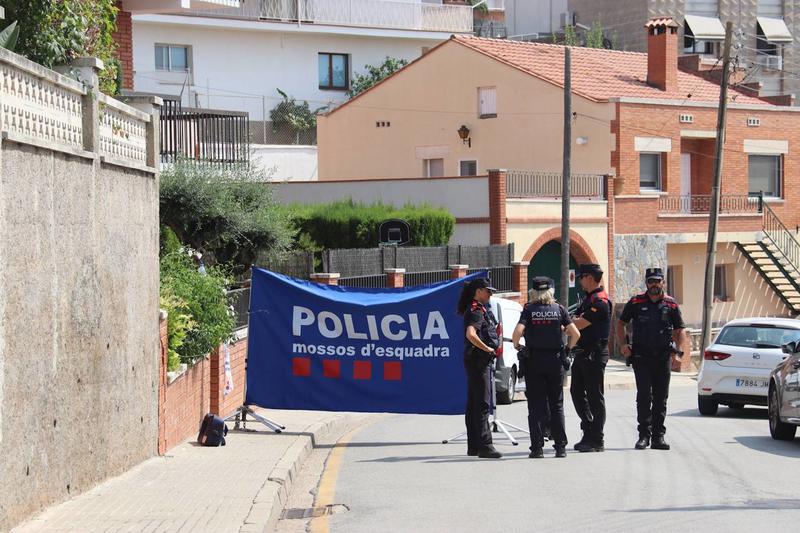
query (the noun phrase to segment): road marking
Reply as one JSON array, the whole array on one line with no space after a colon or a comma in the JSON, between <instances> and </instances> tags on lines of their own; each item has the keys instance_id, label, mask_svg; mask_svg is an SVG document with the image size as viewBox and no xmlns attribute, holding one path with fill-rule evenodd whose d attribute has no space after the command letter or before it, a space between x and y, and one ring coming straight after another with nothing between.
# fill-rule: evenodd
<instances>
[{"instance_id":1,"label":"road marking","mask_svg":"<svg viewBox=\"0 0 800 533\"><path fill-rule=\"evenodd\" d=\"M335 489L344 454L348 444L355 434L362 428L356 427L343 436L334 446L327 460L320 480L319 487L314 507L323 507L334 504ZM329 533L329 515L325 515L311 519L309 526L310 533Z\"/></svg>"}]
</instances>

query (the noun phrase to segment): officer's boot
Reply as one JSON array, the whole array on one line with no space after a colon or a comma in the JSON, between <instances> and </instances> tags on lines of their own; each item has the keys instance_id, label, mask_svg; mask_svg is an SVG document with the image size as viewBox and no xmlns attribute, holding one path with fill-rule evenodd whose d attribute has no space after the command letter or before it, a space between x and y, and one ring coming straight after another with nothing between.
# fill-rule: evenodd
<instances>
[{"instance_id":1,"label":"officer's boot","mask_svg":"<svg viewBox=\"0 0 800 533\"><path fill-rule=\"evenodd\" d=\"M635 445L635 449L640 450L646 449L650 444L650 437L646 435L640 435L639 439L636 441Z\"/></svg>"},{"instance_id":2,"label":"officer's boot","mask_svg":"<svg viewBox=\"0 0 800 533\"><path fill-rule=\"evenodd\" d=\"M588 431L584 431L581 439L574 445L574 449L577 451L584 451L580 448L585 447L591 445L591 441L588 434L589 432Z\"/></svg>"},{"instance_id":3,"label":"officer's boot","mask_svg":"<svg viewBox=\"0 0 800 533\"><path fill-rule=\"evenodd\" d=\"M529 455L529 458L542 458L544 457L543 450L541 447L535 447L537 448L532 448L532 449Z\"/></svg>"},{"instance_id":4,"label":"officer's boot","mask_svg":"<svg viewBox=\"0 0 800 533\"><path fill-rule=\"evenodd\" d=\"M556 447L555 448L555 457L558 458L563 458L567 456L565 446L558 446Z\"/></svg>"},{"instance_id":5,"label":"officer's boot","mask_svg":"<svg viewBox=\"0 0 800 533\"><path fill-rule=\"evenodd\" d=\"M651 449L665 450L669 450L670 446L664 439L664 435L655 435L652 440Z\"/></svg>"}]
</instances>

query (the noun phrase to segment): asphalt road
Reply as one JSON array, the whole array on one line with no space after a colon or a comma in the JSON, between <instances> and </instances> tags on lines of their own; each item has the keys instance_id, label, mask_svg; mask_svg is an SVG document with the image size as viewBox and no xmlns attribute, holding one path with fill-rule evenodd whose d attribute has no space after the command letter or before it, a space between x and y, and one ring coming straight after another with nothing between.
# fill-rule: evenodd
<instances>
[{"instance_id":1,"label":"asphalt road","mask_svg":"<svg viewBox=\"0 0 800 533\"><path fill-rule=\"evenodd\" d=\"M734 411L722 406L717 418L700 417L696 409L696 388L687 385L671 389L666 435L673 448L669 451L632 449L637 436L633 390L609 391L607 397L606 453L570 453L566 459L555 459L552 447L546 446L545 459L527 459L529 441L524 436L515 448L495 434L496 447L506 455L500 460L479 459L465 456L466 443L440 443L463 428L462 417L418 416L387 416L355 433L343 451L334 482L333 502L345 505L348 510L328 517L329 530L345 532L406 531L580 531L682 531L701 528L704 533L715 531L800 531L800 437L788 443L770 439L765 408ZM500 418L526 428L526 402L518 400L514 405L501 407ZM566 400L569 451L580 436L579 424L570 400Z\"/></svg>"}]
</instances>

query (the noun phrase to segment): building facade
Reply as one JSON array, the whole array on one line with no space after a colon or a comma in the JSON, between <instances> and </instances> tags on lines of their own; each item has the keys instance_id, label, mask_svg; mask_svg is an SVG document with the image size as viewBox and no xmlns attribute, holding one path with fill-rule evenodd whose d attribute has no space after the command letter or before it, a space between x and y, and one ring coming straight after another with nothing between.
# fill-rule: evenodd
<instances>
[{"instance_id":1,"label":"building facade","mask_svg":"<svg viewBox=\"0 0 800 533\"><path fill-rule=\"evenodd\" d=\"M721 55L725 22L733 21L735 47L733 54L738 60L739 67L746 70L747 81L761 81L761 94L769 96L795 94L800 91L800 46L793 36L800 30L800 4L791 0L568 0L568 8L577 22L588 25L598 19L618 49L644 52L648 48L641 29L641 21L650 17L671 16L680 24L677 46L679 54L699 54L709 63L714 64Z\"/></svg>"}]
</instances>

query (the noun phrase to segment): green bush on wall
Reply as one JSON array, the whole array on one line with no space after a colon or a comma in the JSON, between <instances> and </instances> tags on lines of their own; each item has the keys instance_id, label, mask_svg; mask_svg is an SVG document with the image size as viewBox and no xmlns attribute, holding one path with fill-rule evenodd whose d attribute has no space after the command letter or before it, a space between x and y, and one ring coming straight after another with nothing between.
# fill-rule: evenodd
<instances>
[{"instance_id":1,"label":"green bush on wall","mask_svg":"<svg viewBox=\"0 0 800 533\"><path fill-rule=\"evenodd\" d=\"M351 200L345 200L328 204L308 205L294 205L289 208L294 226L298 231L297 244L308 247L314 244L321 248L331 249L342 248L365 248L376 247L379 242L379 225L386 220L401 219L407 222L410 228L411 240L408 244L414 246L439 246L448 244L455 226L455 218L446 210L428 205L415 206L409 205L399 208L378 202L370 205L358 203Z\"/></svg>"}]
</instances>

